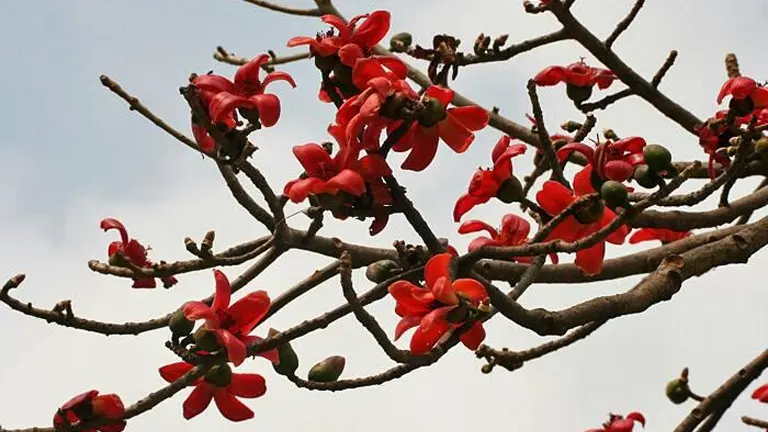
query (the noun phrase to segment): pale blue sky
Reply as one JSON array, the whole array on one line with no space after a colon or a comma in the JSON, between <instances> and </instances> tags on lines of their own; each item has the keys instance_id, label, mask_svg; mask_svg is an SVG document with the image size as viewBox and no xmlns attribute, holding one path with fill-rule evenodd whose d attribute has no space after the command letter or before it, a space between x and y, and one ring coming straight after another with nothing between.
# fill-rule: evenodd
<instances>
[{"instance_id":1,"label":"pale blue sky","mask_svg":"<svg viewBox=\"0 0 768 432\"><path fill-rule=\"evenodd\" d=\"M6 0L0 8L0 57L5 61L0 88L6 102L1 106L0 221L2 279L22 271L29 276L18 296L46 307L71 297L76 315L110 321L141 320L158 316L190 299L209 294L212 274L183 275L174 290L133 291L129 281L92 274L86 266L87 259L105 259L106 245L115 238L97 229L101 217L120 217L134 237L153 246L152 257L166 260L187 259L181 239L215 229L220 248L264 233L230 197L215 168L134 113L99 83L99 74L107 74L170 123L188 132L189 110L177 91L191 72L234 73L235 68L217 63L211 56L216 44L248 57L270 49L286 54L285 41L294 35L311 35L325 27L315 18L289 17L259 9L240 0L138 0L132 1L62 0ZM643 315L617 319L584 342L511 373L481 374L475 355L459 346L437 365L381 387L332 394L300 390L273 373L266 361L255 360L241 369L266 375L269 391L263 398L246 402L257 414L253 421L231 425L213 408L188 423L180 415L187 390L130 423L127 431L161 427L166 430L265 430L297 431L335 429L373 431L434 429L503 428L514 430L582 430L599 426L609 412L644 411L650 430L670 430L693 406L672 406L663 396L664 383L688 364L696 391L707 393L765 347L767 293L761 279L766 253L754 255L750 265L718 269L688 283L672 301L654 307ZM92 388L119 393L128 404L163 385L156 368L177 360L162 345L167 335L162 331L140 337L105 337L55 327L0 307L0 320L6 339L0 365L0 381L7 390L0 397L0 424L6 427L48 426L56 407L74 394ZM716 111L714 99L724 76L722 62L725 52L736 51L744 73L763 81L768 67L761 43L768 6L761 0L733 0L727 12L720 0L701 0L694 7L683 1L649 2L633 27L615 46L643 74L651 76L673 48L681 52L662 89L702 118ZM450 32L470 45L477 34L509 33L512 43L556 28L551 16L527 16L516 1L424 1L415 6L403 0L373 1L338 0L336 5L349 16L381 7L393 11L392 33L408 29L422 43L436 33ZM324 130L334 111L316 100L318 74L309 62L282 67L294 75L300 87L273 86L284 106L279 126L257 134L255 162L277 189L301 170L289 151L292 145L327 139ZM442 147L433 166L421 174L397 174L436 231L463 249L472 237L457 236L450 216L455 198L464 191L474 168L489 165L489 150L500 134L485 130L466 154L459 156ZM522 124L529 109L524 82L545 65L569 63L588 53L569 43L562 43L502 64L481 65L463 71L455 87L485 106L499 106L503 113ZM376 373L391 364L353 318L347 318L296 343L304 371L315 361L336 353L347 356L347 377ZM612 127L621 135L641 135L669 146L678 159L704 158L694 139L640 100L624 100L607 112L598 112L599 128ZM529 307L561 308L589 297L627 290L639 277L610 283L534 286L522 301ZM295 252L248 286L275 295L297 281L329 260ZM344 302L335 280L274 317L269 325L283 329ZM416 239L401 218L395 218L384 233L370 240L365 222L328 222L323 235L343 235L351 241L387 246L396 238ZM577 0L577 15L603 35L631 8L631 0ZM542 339L497 319L488 328L488 344L524 350ZM550 130L564 121L579 118L558 88L540 91ZM737 402L722 423L721 430L737 430L742 413L766 417L765 408L746 399ZM495 226L506 209L496 203L474 210L470 217L485 218ZM394 329L393 303L388 298L371 309L389 329ZM609 246L610 256L642 248ZM755 186L753 178L734 191L740 194ZM289 5L311 7L310 1L292 0ZM290 220L298 227L307 222L299 216ZM516 167L523 172L531 155ZM233 279L237 268L223 269ZM358 291L368 288L359 277Z\"/></svg>"}]
</instances>

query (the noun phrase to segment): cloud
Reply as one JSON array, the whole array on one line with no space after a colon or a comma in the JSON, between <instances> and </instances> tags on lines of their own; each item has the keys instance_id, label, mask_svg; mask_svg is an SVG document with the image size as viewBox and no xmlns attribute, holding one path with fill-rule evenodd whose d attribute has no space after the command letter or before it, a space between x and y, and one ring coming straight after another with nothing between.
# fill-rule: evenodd
<instances>
[{"instance_id":1,"label":"cloud","mask_svg":"<svg viewBox=\"0 0 768 432\"><path fill-rule=\"evenodd\" d=\"M213 287L210 271L181 275L173 290L134 291L129 281L92 274L84 263L103 256L114 235L97 229L101 217L122 218L132 235L151 246L153 259L186 259L182 239L216 229L218 248L265 234L231 198L213 166L175 143L98 85L98 74L107 73L181 130L187 131L188 111L176 90L193 70L232 73L234 69L214 62L209 55L218 43L245 56L271 49L283 54L286 38L323 29L318 21L261 11L242 2L168 1L141 1L121 4L91 1L49 2L15 2L0 19L0 54L17 62L0 85L6 98L0 118L5 154L0 163L0 235L4 246L0 252L6 275L27 272L28 279L16 295L44 308L71 297L76 315L110 321L141 320L162 315L187 300L207 296ZM765 347L750 329L766 328L764 309L768 297L758 282L765 253L758 253L748 266L723 267L687 283L676 297L639 315L617 319L584 341L512 373L480 374L481 362L460 346L438 363L381 387L334 393L300 391L274 373L263 359L246 364L242 370L263 373L268 379L268 395L248 403L257 419L243 424L229 424L212 408L189 424L182 419L180 406L187 390L130 423L129 430L161 426L168 430L216 428L298 431L312 429L389 430L506 428L524 430L581 430L601 424L608 412L644 411L652 429L670 429L690 408L673 406L664 400L662 386L686 365L691 367L695 391L709 392ZM6 337L0 362L0 380L7 390L0 399L0 424L8 428L46 424L60 403L89 387L119 393L129 403L162 385L156 368L177 359L162 346L168 333L160 331L137 337L107 337L64 329L0 308L0 321ZM736 51L744 72L758 78L767 65L759 45L744 42L760 40L765 5L755 0L732 1L732 10L752 10L735 20L723 20L720 2L705 0L693 7L683 2L649 2L615 49L645 76L652 76L672 48L681 53L661 89L702 118L715 111L714 98L724 78L723 54ZM477 34L509 33L513 43L557 28L552 16L524 14L519 5L509 1L409 3L391 0L375 3L393 12L393 31L409 30L420 43L428 43L434 33L452 32L468 46ZM301 170L288 149L292 145L326 140L331 108L315 101L319 78L309 63L285 66L299 81L299 89L276 88L284 107L279 127L258 132L256 162L276 188ZM450 215L455 197L465 189L474 168L489 165L488 151L500 135L492 130L481 132L470 151L458 156L442 146L433 167L421 174L407 173L398 176L435 230L463 249L472 236L457 236ZM524 124L529 105L524 88L527 79L546 65L569 63L588 53L565 41L502 63L467 67L455 87L486 106L499 106L502 113ZM327 355L346 355L348 377L377 373L392 364L352 317L348 317L295 343L304 371ZM640 99L629 98L598 114L598 129L611 126L621 135L641 135L669 146L679 159L704 158L695 140ZM616 282L575 285L534 285L522 300L527 307L562 308L589 297L625 291L640 279L633 277ZM329 259L293 251L248 286L275 295L328 263ZM282 330L344 302L336 281L330 281L275 316L269 325ZM397 238L418 239L398 216L384 234L370 240L365 222L328 220L322 234L385 247ZM631 6L630 1L577 0L575 11L599 35L606 35ZM497 319L488 328L488 344L520 349L540 343L542 338ZM565 102L560 87L540 90L547 120L552 126L581 116ZM394 329L393 301L386 299L370 308L388 330ZM741 413L755 413L754 405L744 400L737 402L722 423L724 429L737 426ZM471 215L495 223L507 209L495 204L474 210ZM372 9L372 2L338 1L338 5L349 16ZM635 246L609 249L611 254L640 249ZM300 214L290 220L296 227L308 223ZM356 289L367 289L358 273ZM241 268L224 270L233 278ZM752 184L733 191L744 194Z\"/></svg>"}]
</instances>

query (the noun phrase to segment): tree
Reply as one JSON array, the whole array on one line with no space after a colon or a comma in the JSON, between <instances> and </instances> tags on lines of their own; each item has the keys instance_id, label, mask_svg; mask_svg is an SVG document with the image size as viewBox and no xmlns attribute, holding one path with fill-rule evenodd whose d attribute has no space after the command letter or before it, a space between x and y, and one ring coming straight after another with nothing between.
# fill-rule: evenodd
<instances>
[{"instance_id":1,"label":"tree","mask_svg":"<svg viewBox=\"0 0 768 432\"><path fill-rule=\"evenodd\" d=\"M198 350L214 351L226 344L228 361L241 362L239 338L251 352L275 355L270 348L287 348L282 343L328 324L340 314L353 314L399 366L387 375L378 375L363 381L336 380L314 374L315 380L303 380L283 369L293 383L310 388L333 389L376 383L435 362L460 339L487 361L485 372L499 366L513 370L524 362L581 339L614 317L639 312L675 294L684 280L717 266L743 261L765 244L762 222L737 226L674 241L668 245L601 266L603 239L622 241L628 226L675 229L654 234L684 237L686 229L721 225L762 207L759 191L729 203L728 196L735 182L746 175L761 175L761 89L739 76L735 58L730 58L728 71L737 85L729 112L699 128L702 122L655 89L675 58L673 54L650 83L622 67L621 61L608 48L615 36L598 45L559 2L526 7L530 12L550 11L567 29L521 45L530 48L569 37L577 40L609 69L592 71L584 63L544 70L527 86L536 128L521 127L495 113L475 108L445 108L448 100L467 106L448 89L449 74L470 64L504 59L521 51L520 45L505 48L504 38L479 38L470 54L458 55L460 47L452 36L437 36L431 49L412 47L403 33L394 38L393 49L429 63L429 78L439 86L433 86L410 70L412 80L427 87L425 99L409 91L403 82L403 65L389 60L368 58L368 49L383 36L384 12L364 19L368 36L313 47L326 95L336 104L353 99L338 110L338 127L331 130L341 149L334 160L325 157L323 145L294 148L310 179L289 184L278 198L250 157L249 133L278 122L277 98L262 93L253 80L262 65L259 56L252 63L219 49L220 58L243 65L231 83L203 74L181 91L192 110L195 142L167 127L176 137L215 160L236 200L274 234L229 251L213 254L213 233L200 242L184 241L196 260L155 265L146 260L145 249L125 235L109 248L110 263L91 263L92 270L136 280L134 287L148 287L157 276L170 286L185 272L257 260L248 275L233 282L233 292L291 246L339 257L321 273L323 281L339 274L347 303L331 314L259 341L247 339L247 328L269 316L319 281L316 274L267 304L263 292L247 296L252 320L228 322L236 313L213 315L201 304L188 304L181 313L137 326L112 326L75 317L69 302L61 302L51 311L31 308L10 296L24 278L11 278L1 293L3 301L20 311L72 327L107 333L130 333L162 327L173 318L178 337L168 345L182 359L197 366L166 391L128 407L125 415L114 397L99 398L91 392L61 407L61 414L128 418L159 402L200 375L221 386L229 381L229 367L216 364L224 355L202 357ZM527 219L505 218L506 235L496 234L499 245L476 249L456 260L442 254L447 245L434 235L382 160L390 151L411 151L402 169L421 171L430 161L429 134L435 132L458 153L465 151L470 134L456 135L456 122L473 131L488 121L504 133L539 149L531 179L551 173L551 182L527 186L528 191L538 191L535 200L522 195L510 171L511 158L526 148L503 137L493 155L494 170L477 173L479 191L471 187L454 214L460 220L468 206L488 198L523 203L540 228L525 245ZM711 170L696 163L668 163L666 149L646 145L640 137L623 140L609 132L599 146L578 145L595 125L595 115L578 124L567 124L573 144L549 136L538 97L543 87L570 79L567 95L586 113L601 108L582 99L590 86L606 87L618 79L629 87L606 101L630 96L641 97L690 132L695 132L710 155ZM628 273L651 273L637 288L610 299L598 297L559 312L525 308L515 301L531 283L566 277L569 282L619 277ZM317 234L329 210L336 218L373 218L372 228L377 235L390 214L401 212L419 235L423 247L398 243L391 251L335 242ZM482 338L478 323L498 311L515 324L540 334L561 336L558 342L515 354L478 345ZM421 336L411 340L411 353L392 346L387 332L359 304L385 296L388 290L398 301L404 325L421 323ZM721 208L704 212L664 214L645 210L652 205L680 206L699 202L721 189ZM303 212L313 220L306 233L290 228L283 208L288 199L312 204ZM358 298L351 283L351 268L367 267L376 287ZM712 413L705 424L714 425L725 407L721 402L741 392L725 391L701 402L701 408ZM723 389L743 389L766 366L764 351L747 370ZM142 114L158 123L153 114L106 76L101 81ZM543 266L546 254L578 253L576 265ZM188 338L182 330L192 318L208 318L209 333L198 331ZM217 273L217 311L225 311L228 287L223 273ZM240 171L262 194L268 210L259 205L238 181ZM620 184L630 177L654 193L625 195ZM688 178L704 178L704 186L689 194L672 194ZM563 171L564 166L588 164L572 181L578 200L565 189L571 183ZM160 373L171 381L188 368L176 365ZM490 280L512 282L511 296L501 292ZM457 327L436 351L431 347L448 327ZM368 138L390 125L386 138L379 146ZM459 229L465 232L488 228L478 222L464 222ZM338 14L330 4L323 3L310 14ZM117 220L104 219L102 229L125 230ZM685 395L687 377L681 377L671 393ZM231 407L223 413L236 419L248 414ZM259 378L249 377L250 389L260 387ZM692 426L705 419L690 416L686 421ZM333 368L344 364L336 357L327 363ZM247 120L241 127L232 129L238 117ZM630 22L642 5L640 1L626 22ZM617 210L614 219L602 202ZM285 75L273 74L271 79L291 80ZM366 98L365 110L353 103ZM428 295L413 284L426 285ZM458 297L450 286L468 295ZM528 262L510 264L510 258ZM756 121L750 124L753 107Z\"/></svg>"}]
</instances>

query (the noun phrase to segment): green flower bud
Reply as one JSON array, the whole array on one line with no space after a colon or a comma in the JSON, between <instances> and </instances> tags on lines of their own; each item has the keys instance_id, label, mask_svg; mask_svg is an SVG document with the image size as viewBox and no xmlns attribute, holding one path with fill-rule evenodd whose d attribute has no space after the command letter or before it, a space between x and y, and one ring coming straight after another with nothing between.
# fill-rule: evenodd
<instances>
[{"instance_id":1,"label":"green flower bud","mask_svg":"<svg viewBox=\"0 0 768 432\"><path fill-rule=\"evenodd\" d=\"M402 32L394 35L390 40L390 50L394 52L406 52L410 47L412 45L413 39L411 34L407 32Z\"/></svg>"},{"instance_id":2,"label":"green flower bud","mask_svg":"<svg viewBox=\"0 0 768 432\"><path fill-rule=\"evenodd\" d=\"M644 161L647 166L654 172L659 172L667 170L671 163L672 159L671 153L663 146L655 144L651 144L644 147L643 151Z\"/></svg>"},{"instance_id":3,"label":"green flower bud","mask_svg":"<svg viewBox=\"0 0 768 432\"><path fill-rule=\"evenodd\" d=\"M418 119L419 124L428 128L433 126L445 119L447 115L445 107L437 99L428 97L423 101L424 109Z\"/></svg>"},{"instance_id":4,"label":"green flower bud","mask_svg":"<svg viewBox=\"0 0 768 432\"><path fill-rule=\"evenodd\" d=\"M760 154L764 154L768 153L768 137L763 136L755 142L755 152Z\"/></svg>"},{"instance_id":5,"label":"green flower bud","mask_svg":"<svg viewBox=\"0 0 768 432\"><path fill-rule=\"evenodd\" d=\"M334 55L330 56L315 56L314 58L315 66L320 70L324 72L329 72L333 70L336 65L341 62L338 57Z\"/></svg>"},{"instance_id":6,"label":"green flower bud","mask_svg":"<svg viewBox=\"0 0 768 432\"><path fill-rule=\"evenodd\" d=\"M590 224L598 221L602 218L604 211L605 207L601 201L597 200L587 205L587 207L580 210L574 215L577 221L583 224Z\"/></svg>"},{"instance_id":7,"label":"green flower bud","mask_svg":"<svg viewBox=\"0 0 768 432\"><path fill-rule=\"evenodd\" d=\"M276 372L282 375L290 376L294 375L299 366L299 359L289 342L287 342L277 348L278 352L279 362L278 364L273 364L273 367ZM272 337L280 333L277 330L269 328L268 337Z\"/></svg>"},{"instance_id":8,"label":"green flower bud","mask_svg":"<svg viewBox=\"0 0 768 432\"><path fill-rule=\"evenodd\" d=\"M231 383L232 379L232 371L228 364L224 363L215 365L206 373L204 377L206 381L219 387L226 387Z\"/></svg>"},{"instance_id":9,"label":"green flower bud","mask_svg":"<svg viewBox=\"0 0 768 432\"><path fill-rule=\"evenodd\" d=\"M204 327L200 327L194 334L193 337L198 349L205 351L212 352L218 350L220 347L217 339L214 333L210 332L209 330Z\"/></svg>"},{"instance_id":10,"label":"green flower bud","mask_svg":"<svg viewBox=\"0 0 768 432\"><path fill-rule=\"evenodd\" d=\"M345 365L345 358L341 356L332 356L314 365L310 370L308 374L309 381L326 382L332 382L338 380L344 369Z\"/></svg>"},{"instance_id":11,"label":"green flower bud","mask_svg":"<svg viewBox=\"0 0 768 432\"><path fill-rule=\"evenodd\" d=\"M634 180L641 186L645 188L653 188L657 186L659 179L658 175L647 166L649 165L641 164L636 166L633 176Z\"/></svg>"},{"instance_id":12,"label":"green flower bud","mask_svg":"<svg viewBox=\"0 0 768 432\"><path fill-rule=\"evenodd\" d=\"M519 201L523 198L523 187L520 181L513 175L508 179L503 182L498 191L496 197L503 202L508 204Z\"/></svg>"},{"instance_id":13,"label":"green flower bud","mask_svg":"<svg viewBox=\"0 0 768 432\"><path fill-rule=\"evenodd\" d=\"M679 378L667 383L666 388L666 396L672 403L677 404L681 404L688 400L690 396L690 391L687 382Z\"/></svg>"},{"instance_id":14,"label":"green flower bud","mask_svg":"<svg viewBox=\"0 0 768 432\"><path fill-rule=\"evenodd\" d=\"M566 89L567 96L573 101L578 104L583 102L587 100L591 97L592 93L592 86L583 86L583 87L567 84Z\"/></svg>"},{"instance_id":15,"label":"green flower bud","mask_svg":"<svg viewBox=\"0 0 768 432\"><path fill-rule=\"evenodd\" d=\"M754 102L751 97L747 97L743 99L738 100L732 97L729 103L729 108L734 111L736 115L740 117L748 115L754 110L755 106Z\"/></svg>"},{"instance_id":16,"label":"green flower bud","mask_svg":"<svg viewBox=\"0 0 768 432\"><path fill-rule=\"evenodd\" d=\"M169 327L172 332L173 336L184 336L189 334L193 330L194 326L194 322L186 319L185 315L182 309L178 309L171 317L169 323Z\"/></svg>"},{"instance_id":17,"label":"green flower bud","mask_svg":"<svg viewBox=\"0 0 768 432\"><path fill-rule=\"evenodd\" d=\"M617 207L623 207L628 205L628 192L622 184L616 181L609 180L602 184L600 191L600 195L610 207L614 208Z\"/></svg>"},{"instance_id":18,"label":"green flower bud","mask_svg":"<svg viewBox=\"0 0 768 432\"><path fill-rule=\"evenodd\" d=\"M402 271L400 264L392 260L380 260L369 265L366 270L366 278L370 281L378 284L386 280Z\"/></svg>"}]
</instances>

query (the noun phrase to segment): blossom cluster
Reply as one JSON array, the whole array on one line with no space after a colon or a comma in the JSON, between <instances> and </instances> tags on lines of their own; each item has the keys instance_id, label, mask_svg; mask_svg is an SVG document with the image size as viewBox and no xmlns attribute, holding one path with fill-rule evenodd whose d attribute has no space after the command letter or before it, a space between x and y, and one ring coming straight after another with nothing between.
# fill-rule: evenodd
<instances>
[{"instance_id":1,"label":"blossom cluster","mask_svg":"<svg viewBox=\"0 0 768 432\"><path fill-rule=\"evenodd\" d=\"M307 46L320 73L319 101L336 105L335 116L326 129L336 143L304 143L291 148L304 173L283 186L283 195L294 203L306 202L331 212L338 219L371 217L370 235L384 231L396 202L390 153L406 153L399 169L417 172L425 171L433 162L442 141L455 154L465 153L475 141L475 133L488 126L490 114L479 106L451 106L456 93L444 85L432 85L417 92L408 82L408 66L397 57L373 55L374 49L390 29L390 13L381 10L353 18L348 22L330 14L320 18L333 29L312 37L300 36L289 39L288 47ZM548 232L536 241L580 242L598 235L630 207L629 194L635 186L652 190L678 174L667 149L638 136L608 138L602 142L585 143L570 135L551 135L556 162L563 169L570 163L581 165L570 183L551 179L543 182L535 193L535 203L526 199L524 189L513 168L513 161L527 152L527 146L503 134L490 151L491 167L477 169L471 176L467 190L456 199L452 216L459 234L488 233L469 241L468 253L480 255L488 248L523 247L531 243L532 222L523 215L504 212L498 228L480 219L463 219L474 209L495 199L507 204L519 202L530 208L536 205L535 223ZM183 403L182 415L189 420L202 412L214 401L222 416L232 421L243 421L255 415L239 398L258 398L266 393L266 382L262 375L234 372L261 338L251 334L269 312L272 303L266 291L253 291L232 303L232 288L224 272L214 270L215 294L211 302L189 301L173 314L169 324L175 343L203 362L183 361L160 367L159 376L170 384L184 378L193 389ZM453 335L470 350L477 350L487 336L483 324L491 309L487 285L459 273L458 252L451 246L447 252L433 254L423 264L423 275L417 280L398 280L387 285L399 320L394 332L395 341L411 329L410 350L413 355L425 355ZM281 117L280 97L265 90L272 82L283 81L296 88L296 81L286 72L274 71L260 77L271 56L263 53L240 67L232 79L211 73L192 77L191 82L209 119L192 118L192 133L201 151L214 156L220 148L209 127L225 132L240 128L246 120L255 129L275 126ZM730 164L732 140L744 128L768 124L768 90L749 77L737 76L726 81L717 97L718 104L730 95L729 109L721 111L697 129L701 145L710 158L709 171L714 177L717 166ZM120 432L126 427L126 410L119 396L91 390L68 401L55 413L54 428L63 430L82 421L99 425L90 430ZM587 65L584 60L567 65L546 67L532 79L541 88L565 84L566 96L578 106L591 98L595 87L604 91L619 79L612 71ZM601 273L608 243L618 244L656 240L666 243L682 240L692 233L653 228L635 230L622 223L606 235L575 253L575 263L587 276ZM103 219L101 229L118 231L121 239L108 244L109 265L144 271L163 267L147 258L149 249L130 237L124 225L115 218ZM634 411L626 416L612 415L599 431L614 432L631 431L635 423L646 424L643 415ZM274 349L259 353L285 374L292 374L289 357ZM133 288L156 288L155 277L136 277ZM173 275L159 278L166 289L179 282ZM765 385L752 396L768 402ZM515 262L531 264L532 255L512 257ZM551 253L548 260L558 265L558 253ZM338 367L328 374L338 378Z\"/></svg>"}]
</instances>

